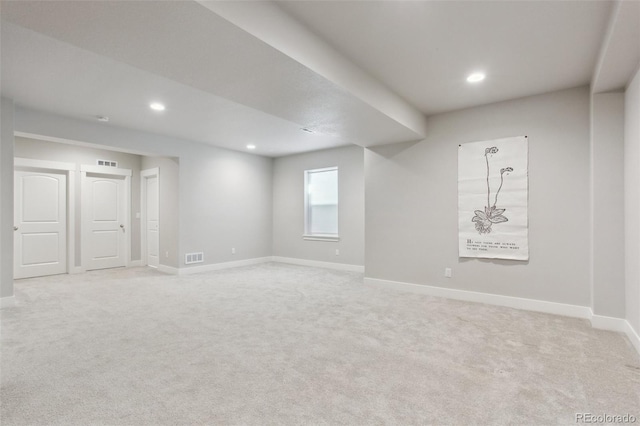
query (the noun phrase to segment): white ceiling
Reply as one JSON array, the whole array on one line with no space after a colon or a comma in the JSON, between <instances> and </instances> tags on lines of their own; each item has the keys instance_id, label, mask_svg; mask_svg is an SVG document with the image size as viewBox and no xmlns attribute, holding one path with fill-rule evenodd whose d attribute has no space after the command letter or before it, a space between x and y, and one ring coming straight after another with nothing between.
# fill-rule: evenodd
<instances>
[{"instance_id":1,"label":"white ceiling","mask_svg":"<svg viewBox=\"0 0 640 426\"><path fill-rule=\"evenodd\" d=\"M420 135L318 74L220 17L200 4L192 1L149 2L6 1L2 5L2 93L22 106L52 111L80 118L103 115L113 118L112 124L171 135L244 151L247 143L256 144L256 154L278 156L354 143L364 145L389 143L419 139ZM151 100L160 100L168 106L160 121L145 107ZM302 132L301 128L311 129L315 133Z\"/></svg>"},{"instance_id":2,"label":"white ceiling","mask_svg":"<svg viewBox=\"0 0 640 426\"><path fill-rule=\"evenodd\" d=\"M253 144L260 148L255 151L262 155L277 156L344 145L349 142L327 134L302 132L297 124L226 99L88 51L9 23L4 23L2 28L3 58L3 71L2 75L3 93L18 101L21 105L87 120L96 120L97 116L109 116L109 125L132 128L189 140L199 141L234 150L246 150L246 145ZM155 100L168 104L164 112L153 112L148 105Z\"/></svg>"},{"instance_id":3,"label":"white ceiling","mask_svg":"<svg viewBox=\"0 0 640 426\"><path fill-rule=\"evenodd\" d=\"M250 143L257 145L256 155L279 156L354 143L365 146L422 139L425 115L588 84L591 80L612 8L612 2L570 1L326 1L266 2L126 1L81 2L71 1L2 1L2 94L24 106L87 120L103 114L112 118L108 124L138 129L240 150ZM483 69L488 79L473 87L464 81L467 73ZM148 103L155 100L166 102L167 110L159 114L149 110ZM304 127L314 129L313 135L299 130Z\"/></svg>"},{"instance_id":4,"label":"white ceiling","mask_svg":"<svg viewBox=\"0 0 640 426\"><path fill-rule=\"evenodd\" d=\"M604 1L370 1L327 2L317 1L280 1L280 6L298 20L427 115L588 84L592 75L612 4ZM488 78L482 83L471 88L464 78L475 70L484 71Z\"/></svg>"}]
</instances>

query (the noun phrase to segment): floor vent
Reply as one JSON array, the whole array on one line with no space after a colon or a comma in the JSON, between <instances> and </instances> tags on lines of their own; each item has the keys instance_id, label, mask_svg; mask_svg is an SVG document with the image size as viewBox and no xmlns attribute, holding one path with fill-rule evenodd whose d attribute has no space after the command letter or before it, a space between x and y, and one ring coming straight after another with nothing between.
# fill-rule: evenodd
<instances>
[{"instance_id":1,"label":"floor vent","mask_svg":"<svg viewBox=\"0 0 640 426\"><path fill-rule=\"evenodd\" d=\"M105 166L118 168L117 162L113 161L106 160L102 160L98 159L97 161L97 165L100 166Z\"/></svg>"},{"instance_id":2,"label":"floor vent","mask_svg":"<svg viewBox=\"0 0 640 426\"><path fill-rule=\"evenodd\" d=\"M202 263L203 261L203 252L199 252L197 253L189 253L185 254L185 264Z\"/></svg>"}]
</instances>

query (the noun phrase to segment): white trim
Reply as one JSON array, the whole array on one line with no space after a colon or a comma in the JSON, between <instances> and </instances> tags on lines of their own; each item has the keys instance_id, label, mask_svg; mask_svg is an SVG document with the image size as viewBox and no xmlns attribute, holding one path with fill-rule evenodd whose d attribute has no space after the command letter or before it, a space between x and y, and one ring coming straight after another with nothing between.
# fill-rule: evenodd
<instances>
[{"instance_id":1,"label":"white trim","mask_svg":"<svg viewBox=\"0 0 640 426\"><path fill-rule=\"evenodd\" d=\"M128 267L138 267L145 266L142 264L142 260L132 260L134 261L130 261Z\"/></svg>"},{"instance_id":2,"label":"white trim","mask_svg":"<svg viewBox=\"0 0 640 426\"><path fill-rule=\"evenodd\" d=\"M627 323L626 319L617 318L613 317L603 316L592 314L592 317L590 318L591 326L596 329L615 331L623 333L626 333Z\"/></svg>"},{"instance_id":3,"label":"white trim","mask_svg":"<svg viewBox=\"0 0 640 426\"><path fill-rule=\"evenodd\" d=\"M247 259L243 260L219 263L205 265L193 267L189 267L183 268L178 269L178 275L187 275L205 272L207 272L225 269L251 265L265 263L272 261L272 257L268 256L267 257L255 258Z\"/></svg>"},{"instance_id":4,"label":"white trim","mask_svg":"<svg viewBox=\"0 0 640 426\"><path fill-rule=\"evenodd\" d=\"M304 266L325 268L329 269L349 271L354 272L364 272L364 267L360 265L354 265L325 262L275 256L268 256L264 257L248 259L236 261L218 263L198 266L194 267L177 268L159 264L158 271L169 274L176 275L187 275L238 267L271 262L294 264Z\"/></svg>"},{"instance_id":5,"label":"white trim","mask_svg":"<svg viewBox=\"0 0 640 426\"><path fill-rule=\"evenodd\" d=\"M340 237L337 235L329 235L315 234L308 235L306 234L301 237L305 240L312 241L316 241L335 242L340 241Z\"/></svg>"},{"instance_id":6,"label":"white trim","mask_svg":"<svg viewBox=\"0 0 640 426\"><path fill-rule=\"evenodd\" d=\"M21 170L26 169L39 169L56 170L75 171L77 166L73 163L70 163L53 161L32 159L27 158L16 157L14 160L14 167Z\"/></svg>"},{"instance_id":7,"label":"white trim","mask_svg":"<svg viewBox=\"0 0 640 426\"><path fill-rule=\"evenodd\" d=\"M126 234L125 237L125 267L130 266L132 253L131 246L131 191L131 169L117 169L106 166L100 166L80 165L80 179L82 190L84 190L87 176L88 173L93 174L97 174L105 176L122 177L125 185L124 196L126 202L124 224ZM88 227L85 217L81 222L81 247L85 248L88 247L88 236L87 238ZM87 250L83 249L81 252L81 269L86 272L88 263L87 254ZM86 209L84 201L85 196L83 193L81 203L81 214ZM96 172L91 170L101 170Z\"/></svg>"},{"instance_id":8,"label":"white trim","mask_svg":"<svg viewBox=\"0 0 640 426\"><path fill-rule=\"evenodd\" d=\"M15 296L9 296L7 297L0 298L0 309L14 307L12 306L16 306L16 303Z\"/></svg>"},{"instance_id":9,"label":"white trim","mask_svg":"<svg viewBox=\"0 0 640 426\"><path fill-rule=\"evenodd\" d=\"M364 284L369 286L409 292L432 296L499 306L584 319L589 319L592 328L622 333L626 335L635 349L640 355L640 337L626 319L595 315L589 307L537 300L491 294L409 283L364 277Z\"/></svg>"},{"instance_id":10,"label":"white trim","mask_svg":"<svg viewBox=\"0 0 640 426\"><path fill-rule=\"evenodd\" d=\"M131 265L132 252L131 248L132 244L132 229L131 216L132 200L131 195L132 191L131 184L131 170L128 169L129 175L125 175L125 198L126 202L125 211L125 221L126 233L125 238L126 240L125 245L126 243L125 262L125 268Z\"/></svg>"},{"instance_id":11,"label":"white trim","mask_svg":"<svg viewBox=\"0 0 640 426\"><path fill-rule=\"evenodd\" d=\"M172 275L179 275L179 269L174 267L159 264L158 268L156 269L160 272Z\"/></svg>"},{"instance_id":12,"label":"white trim","mask_svg":"<svg viewBox=\"0 0 640 426\"><path fill-rule=\"evenodd\" d=\"M69 273L72 274L79 274L87 272L80 266L75 267L75 265L70 271Z\"/></svg>"},{"instance_id":13,"label":"white trim","mask_svg":"<svg viewBox=\"0 0 640 426\"><path fill-rule=\"evenodd\" d=\"M158 190L158 212L159 212L160 202L160 170L157 166L156 168L141 170L140 175L140 235L141 257L141 265L148 265L147 246L147 226L146 222L147 212L147 178L156 177ZM159 236L161 231L160 226L160 213L158 216L158 234ZM158 238L158 259L160 259L160 242Z\"/></svg>"},{"instance_id":14,"label":"white trim","mask_svg":"<svg viewBox=\"0 0 640 426\"><path fill-rule=\"evenodd\" d=\"M66 176L66 236L66 273L71 273L75 267L75 252L76 254L75 240L76 192L76 163L71 163L33 159L18 157L14 157L14 171L28 171L43 172L52 171Z\"/></svg>"},{"instance_id":15,"label":"white trim","mask_svg":"<svg viewBox=\"0 0 640 426\"><path fill-rule=\"evenodd\" d=\"M67 273L71 273L76 268L75 264L76 252L76 186L76 177L75 164L74 166L74 170L69 170L67 175L67 257Z\"/></svg>"},{"instance_id":16,"label":"white trim","mask_svg":"<svg viewBox=\"0 0 640 426\"><path fill-rule=\"evenodd\" d=\"M140 172L142 177L152 177L158 175L159 175L159 168L157 167L155 168L147 169L143 170Z\"/></svg>"},{"instance_id":17,"label":"white trim","mask_svg":"<svg viewBox=\"0 0 640 426\"><path fill-rule=\"evenodd\" d=\"M383 288L388 288L439 297L500 306L572 317L587 319L591 318L591 311L588 307L515 297L446 288L424 285L378 279L365 277L363 282L367 285Z\"/></svg>"},{"instance_id":18,"label":"white trim","mask_svg":"<svg viewBox=\"0 0 640 426\"><path fill-rule=\"evenodd\" d=\"M325 268L330 269L364 273L364 266L360 265L345 264L310 260L304 259L283 257L277 256L273 256L272 261L276 262L292 264L305 266Z\"/></svg>"},{"instance_id":19,"label":"white trim","mask_svg":"<svg viewBox=\"0 0 640 426\"><path fill-rule=\"evenodd\" d=\"M335 171L338 176L338 179L336 183L337 196L338 198L336 204L337 210L337 232L340 228L339 223L340 222L339 213L340 198L339 197L339 170L337 165L335 166L313 169L304 170L304 230L303 239L307 240L324 241L339 241L339 237L338 234L330 235L331 239L327 238L329 236L325 234L314 234L310 232L310 211L311 207L309 203L309 185L310 175L314 173L320 173L324 172Z\"/></svg>"},{"instance_id":20,"label":"white trim","mask_svg":"<svg viewBox=\"0 0 640 426\"><path fill-rule=\"evenodd\" d=\"M628 321L624 321L626 324L624 332L629 339L631 343L640 354L640 337Z\"/></svg>"},{"instance_id":21,"label":"white trim","mask_svg":"<svg viewBox=\"0 0 640 426\"><path fill-rule=\"evenodd\" d=\"M107 166L89 165L84 164L79 167L81 172L106 175L132 177L132 169L127 169L115 168Z\"/></svg>"}]
</instances>

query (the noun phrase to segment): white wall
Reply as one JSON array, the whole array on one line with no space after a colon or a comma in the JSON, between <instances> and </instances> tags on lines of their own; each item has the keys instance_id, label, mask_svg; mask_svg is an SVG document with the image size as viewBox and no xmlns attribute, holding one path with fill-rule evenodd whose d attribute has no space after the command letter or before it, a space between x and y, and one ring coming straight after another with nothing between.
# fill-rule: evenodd
<instances>
[{"instance_id":1,"label":"white wall","mask_svg":"<svg viewBox=\"0 0 640 426\"><path fill-rule=\"evenodd\" d=\"M365 150L366 214L365 273L366 277L586 306L590 306L590 198L589 89L583 87L453 112L429 117L429 136L421 142ZM530 258L528 262L497 260L459 259L457 251L457 163L458 144L527 134L529 142L529 238ZM445 267L453 268L453 278L444 278Z\"/></svg>"},{"instance_id":2,"label":"white wall","mask_svg":"<svg viewBox=\"0 0 640 426\"><path fill-rule=\"evenodd\" d=\"M141 157L137 155L73 145L52 142L20 137L15 137L14 154L16 158L24 158L72 163L76 164L78 171L81 165L96 165L96 159L118 161L118 168L128 169L132 170L131 185L131 216L130 220L131 226L131 256L134 261L140 259L140 220L136 218L136 212L140 212L140 171ZM80 267L82 246L81 229L81 221L77 220L75 226L76 242L75 265ZM77 195L75 208L76 217L80 219L81 205L80 189L81 185L81 175L77 172L75 186Z\"/></svg>"},{"instance_id":3,"label":"white wall","mask_svg":"<svg viewBox=\"0 0 640 426\"><path fill-rule=\"evenodd\" d=\"M193 144L180 149L180 164L180 237L181 263L184 263L184 253L204 251L205 263L216 263L271 256L272 234L272 159L221 149ZM232 248L236 249L236 254L231 253Z\"/></svg>"},{"instance_id":4,"label":"white wall","mask_svg":"<svg viewBox=\"0 0 640 426\"><path fill-rule=\"evenodd\" d=\"M625 202L624 206L625 218L625 271L626 293L626 317L628 321L638 334L640 334L640 70L638 70L626 89L625 96L625 134L624 157L624 188Z\"/></svg>"},{"instance_id":5,"label":"white wall","mask_svg":"<svg viewBox=\"0 0 640 426\"><path fill-rule=\"evenodd\" d=\"M274 160L273 183L273 256L355 265L364 265L364 166L363 147L349 146L278 158ZM339 200L339 229L340 241L335 242L303 240L304 226L304 170L322 168L338 166L339 186L338 190ZM335 250L339 249L340 255L336 257Z\"/></svg>"},{"instance_id":6,"label":"white wall","mask_svg":"<svg viewBox=\"0 0 640 426\"><path fill-rule=\"evenodd\" d=\"M179 241L177 246L179 267L184 267L184 253L192 251L205 251L204 265L271 255L272 198L271 194L272 164L271 159L164 136L96 123L18 107L15 116L15 127L16 131L89 143L143 155L173 157L178 158L180 166L179 181ZM236 247L236 255L231 255L231 247Z\"/></svg>"},{"instance_id":7,"label":"white wall","mask_svg":"<svg viewBox=\"0 0 640 426\"><path fill-rule=\"evenodd\" d=\"M13 206L14 175L13 164L14 136L13 137L14 106L11 100L2 97L0 101L0 298L13 297L13 217L14 213Z\"/></svg>"},{"instance_id":8,"label":"white wall","mask_svg":"<svg viewBox=\"0 0 640 426\"><path fill-rule=\"evenodd\" d=\"M625 290L624 265L624 189L624 92L619 92L593 94L591 98L591 210L592 254L591 258L592 274L592 309L595 315L621 318L625 318Z\"/></svg>"}]
</instances>

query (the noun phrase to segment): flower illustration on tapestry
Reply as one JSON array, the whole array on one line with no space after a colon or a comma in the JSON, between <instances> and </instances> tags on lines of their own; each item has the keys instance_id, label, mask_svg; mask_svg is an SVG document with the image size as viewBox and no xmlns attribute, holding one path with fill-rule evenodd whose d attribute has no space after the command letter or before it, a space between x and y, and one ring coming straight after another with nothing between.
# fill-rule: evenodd
<instances>
[{"instance_id":1,"label":"flower illustration on tapestry","mask_svg":"<svg viewBox=\"0 0 640 426\"><path fill-rule=\"evenodd\" d=\"M514 170L512 167L500 168L500 184L494 196L493 205L491 203L490 172L490 158L499 151L497 147L485 148L486 175L487 193L487 204L484 208L484 211L480 210L474 210L475 215L472 219L472 222L475 222L475 227L479 234L491 233L492 225L507 222L508 218L503 215L506 209L497 207L498 199L500 191L503 187L505 174L507 175Z\"/></svg>"}]
</instances>

